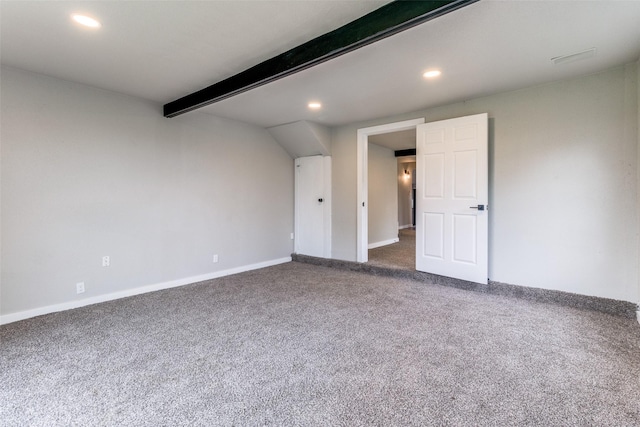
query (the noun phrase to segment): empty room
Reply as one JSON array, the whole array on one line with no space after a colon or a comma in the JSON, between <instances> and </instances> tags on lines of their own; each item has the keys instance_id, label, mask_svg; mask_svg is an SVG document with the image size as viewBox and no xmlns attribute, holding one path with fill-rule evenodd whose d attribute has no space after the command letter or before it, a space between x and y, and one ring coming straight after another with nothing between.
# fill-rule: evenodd
<instances>
[{"instance_id":1,"label":"empty room","mask_svg":"<svg viewBox=\"0 0 640 427\"><path fill-rule=\"evenodd\" d=\"M330 425L640 426L640 1L575 0L311 1L60 1L0 0L0 426Z\"/></svg>"}]
</instances>

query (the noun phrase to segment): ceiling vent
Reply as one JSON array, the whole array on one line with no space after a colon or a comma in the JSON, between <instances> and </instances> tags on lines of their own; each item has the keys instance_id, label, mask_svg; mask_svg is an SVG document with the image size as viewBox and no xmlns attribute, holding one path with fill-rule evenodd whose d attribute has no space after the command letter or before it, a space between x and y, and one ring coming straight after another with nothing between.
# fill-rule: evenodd
<instances>
[{"instance_id":1,"label":"ceiling vent","mask_svg":"<svg viewBox=\"0 0 640 427\"><path fill-rule=\"evenodd\" d=\"M584 51L572 54L555 57L551 59L555 65L565 64L577 61L594 57L596 54L596 47Z\"/></svg>"}]
</instances>

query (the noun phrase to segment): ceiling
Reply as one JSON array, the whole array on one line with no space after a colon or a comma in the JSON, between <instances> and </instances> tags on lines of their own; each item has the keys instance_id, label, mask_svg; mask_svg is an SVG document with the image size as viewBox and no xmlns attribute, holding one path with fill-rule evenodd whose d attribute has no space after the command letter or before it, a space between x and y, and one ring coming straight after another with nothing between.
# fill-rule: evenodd
<instances>
[{"instance_id":1,"label":"ceiling","mask_svg":"<svg viewBox=\"0 0 640 427\"><path fill-rule=\"evenodd\" d=\"M147 99L164 104L230 76L348 23L384 5L389 1L347 0L315 1L311 0L275 1L187 1L138 0L78 1L2 1L0 5L0 59L4 64ZM99 20L103 26L98 30L85 29L73 23L69 17L74 13L86 14Z\"/></svg>"},{"instance_id":2,"label":"ceiling","mask_svg":"<svg viewBox=\"0 0 640 427\"><path fill-rule=\"evenodd\" d=\"M304 120L332 126L389 116L595 72L637 60L640 56L640 1L518 1L482 1L307 70L203 108L198 111L269 127ZM4 64L147 99L163 104L219 81L355 19L383 5L387 1L97 1L93 2L9 1L0 1L0 58ZM68 19L73 12L89 13L104 24L100 30L81 29ZM597 49L595 57L555 66L550 58L580 52L593 47ZM430 67L442 70L442 77L428 81L421 74ZM305 108L310 100L322 101L323 108L316 112Z\"/></svg>"},{"instance_id":3,"label":"ceiling","mask_svg":"<svg viewBox=\"0 0 640 427\"><path fill-rule=\"evenodd\" d=\"M389 148L395 151L416 148L416 133L415 128L411 130L398 131L382 134L372 135L368 137L368 142L381 146Z\"/></svg>"}]
</instances>

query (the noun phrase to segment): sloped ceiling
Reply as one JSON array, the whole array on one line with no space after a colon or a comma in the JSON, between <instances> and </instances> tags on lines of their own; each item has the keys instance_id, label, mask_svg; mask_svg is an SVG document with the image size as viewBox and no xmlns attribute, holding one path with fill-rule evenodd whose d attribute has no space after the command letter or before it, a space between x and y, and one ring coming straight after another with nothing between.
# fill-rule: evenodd
<instances>
[{"instance_id":1,"label":"sloped ceiling","mask_svg":"<svg viewBox=\"0 0 640 427\"><path fill-rule=\"evenodd\" d=\"M329 129L321 125L314 123L305 121L293 122L295 123L286 124L268 128L269 132L288 153L293 158L318 155L327 156L331 155L331 135Z\"/></svg>"}]
</instances>

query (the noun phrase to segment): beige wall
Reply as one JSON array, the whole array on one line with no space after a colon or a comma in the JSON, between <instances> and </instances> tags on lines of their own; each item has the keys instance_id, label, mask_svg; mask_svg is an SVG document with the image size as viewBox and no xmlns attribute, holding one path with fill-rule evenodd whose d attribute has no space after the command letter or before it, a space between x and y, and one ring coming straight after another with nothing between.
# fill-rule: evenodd
<instances>
[{"instance_id":1,"label":"beige wall","mask_svg":"<svg viewBox=\"0 0 640 427\"><path fill-rule=\"evenodd\" d=\"M332 258L356 261L356 220L357 200L356 169L357 147L355 140L357 129L350 127L332 128L332 211Z\"/></svg>"},{"instance_id":2,"label":"beige wall","mask_svg":"<svg viewBox=\"0 0 640 427\"><path fill-rule=\"evenodd\" d=\"M378 246L384 243L389 244L394 239L398 239L397 182L397 165L394 151L388 148L369 143L368 148L368 173L369 183L368 200L369 204L368 215L368 244Z\"/></svg>"},{"instance_id":3,"label":"beige wall","mask_svg":"<svg viewBox=\"0 0 640 427\"><path fill-rule=\"evenodd\" d=\"M102 90L4 67L1 74L2 204L1 208L2 258L0 314L6 315L171 281L210 274L285 258L292 253L293 209L293 161L263 128L193 112L170 120L162 116L161 105ZM76 296L75 283L85 281L86 293ZM103 255L111 256L111 267L100 266ZM213 254L219 254L219 263L213 264Z\"/></svg>"},{"instance_id":4,"label":"beige wall","mask_svg":"<svg viewBox=\"0 0 640 427\"><path fill-rule=\"evenodd\" d=\"M626 94L637 93L638 72L636 63L592 75L485 97L422 111L344 126L333 129L332 151L334 156L334 187L334 214L333 254L336 259L356 260L356 130L361 128L422 117L428 122L485 112L489 114L490 186L490 218L489 271L491 280L520 285L560 290L636 302L640 299L638 263L638 165L637 98Z\"/></svg>"}]
</instances>

